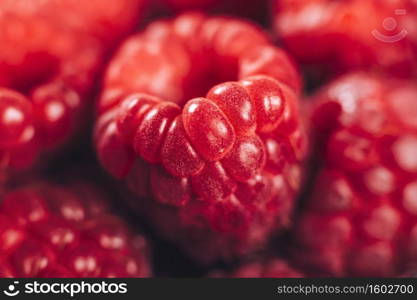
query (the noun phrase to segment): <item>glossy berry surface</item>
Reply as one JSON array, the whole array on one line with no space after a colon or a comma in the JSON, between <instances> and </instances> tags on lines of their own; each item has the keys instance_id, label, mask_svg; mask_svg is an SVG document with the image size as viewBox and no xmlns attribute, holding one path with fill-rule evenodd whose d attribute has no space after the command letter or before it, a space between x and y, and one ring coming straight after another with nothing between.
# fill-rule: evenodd
<instances>
[{"instance_id":1,"label":"glossy berry surface","mask_svg":"<svg viewBox=\"0 0 417 300\"><path fill-rule=\"evenodd\" d=\"M94 188L86 184L72 184L64 187L46 183L39 183L30 185L6 192L1 201L0 206L0 277L146 277L151 275L148 253L148 245L143 237L130 231L127 226L119 217L112 215L103 195Z\"/></svg>"},{"instance_id":2,"label":"glossy berry surface","mask_svg":"<svg viewBox=\"0 0 417 300\"><path fill-rule=\"evenodd\" d=\"M382 71L388 74L406 77L416 76L417 46L417 3L412 0L372 0L368 1L356 0L337 1L327 0L274 0L274 20L276 32L290 52L301 62L311 65L313 73L317 74L329 72L338 73L359 69L368 69Z\"/></svg>"},{"instance_id":3,"label":"glossy berry surface","mask_svg":"<svg viewBox=\"0 0 417 300\"><path fill-rule=\"evenodd\" d=\"M417 152L417 89L414 83L406 82L359 73L353 73L339 79L324 88L314 98L311 121L317 144L317 155L314 159L321 164L320 170L315 179L315 186L298 221L295 231L296 248L295 261L302 262L311 269L333 276L399 276L417 263L417 162L415 153Z\"/></svg>"},{"instance_id":4,"label":"glossy berry surface","mask_svg":"<svg viewBox=\"0 0 417 300\"><path fill-rule=\"evenodd\" d=\"M230 18L208 17L198 14L184 14L172 20L152 23L145 31L128 39L116 55L108 68L99 109L100 116L96 125L96 148L103 167L116 178L124 179L137 196L132 202L144 209L160 233L179 243L198 260L207 261L239 255L263 246L268 236L273 232L289 225L291 208L300 182L300 162L303 158L305 145L304 132L299 121L297 101L300 84L297 73L284 52L270 44L265 34L252 24ZM153 199L144 202L141 198Z\"/></svg>"},{"instance_id":5,"label":"glossy berry surface","mask_svg":"<svg viewBox=\"0 0 417 300\"><path fill-rule=\"evenodd\" d=\"M29 1L23 0L1 0L1 15L7 18L13 15L17 15L22 19L37 16L35 17L46 19L50 25L61 30L69 30L95 37L106 43L111 43L116 41L134 26L137 20L137 16L142 12L146 0L93 0L89 1L69 0L33 0Z\"/></svg>"},{"instance_id":6,"label":"glossy berry surface","mask_svg":"<svg viewBox=\"0 0 417 300\"><path fill-rule=\"evenodd\" d=\"M103 57L109 50L115 41L131 27L138 12L141 1L134 0L112 1L92 1L82 2L70 0L59 1L53 0L43 1L5 0L0 3L0 42L2 46L0 53L0 182L18 171L31 167L37 160L39 153L56 149L69 141L84 124L85 114L93 104L92 88L103 61ZM112 19L123 14L122 21Z\"/></svg>"}]
</instances>

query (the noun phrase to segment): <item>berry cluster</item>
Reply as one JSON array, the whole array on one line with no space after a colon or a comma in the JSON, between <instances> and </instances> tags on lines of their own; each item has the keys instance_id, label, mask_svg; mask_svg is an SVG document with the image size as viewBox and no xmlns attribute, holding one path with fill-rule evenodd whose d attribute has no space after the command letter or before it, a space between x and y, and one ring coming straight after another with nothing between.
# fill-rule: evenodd
<instances>
[{"instance_id":1,"label":"berry cluster","mask_svg":"<svg viewBox=\"0 0 417 300\"><path fill-rule=\"evenodd\" d=\"M296 253L297 260L331 275L346 276L393 276L402 272L417 262L417 111L417 88L415 84L358 73L346 75L327 86L314 97L311 117L321 164L321 169L315 180L315 185L310 198L295 229L297 241L300 247Z\"/></svg>"},{"instance_id":2,"label":"berry cluster","mask_svg":"<svg viewBox=\"0 0 417 300\"><path fill-rule=\"evenodd\" d=\"M416 37L417 19L417 3L412 0L345 0L341 1L323 0L274 0L275 29L290 51L301 62L315 66L314 73L319 74L324 72L324 76L328 78L330 74L345 72L349 70L364 69L370 70L375 69L382 72L403 77L417 76L417 41Z\"/></svg>"},{"instance_id":3,"label":"berry cluster","mask_svg":"<svg viewBox=\"0 0 417 300\"><path fill-rule=\"evenodd\" d=\"M265 277L411 277L417 271L417 0L89 0L0 0L0 277L147 277L152 276Z\"/></svg>"}]
</instances>

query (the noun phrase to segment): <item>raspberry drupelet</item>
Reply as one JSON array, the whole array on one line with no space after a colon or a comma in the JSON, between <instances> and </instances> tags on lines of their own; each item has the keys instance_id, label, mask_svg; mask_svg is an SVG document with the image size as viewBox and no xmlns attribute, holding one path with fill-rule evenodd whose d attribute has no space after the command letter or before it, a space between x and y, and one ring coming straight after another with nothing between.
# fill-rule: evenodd
<instances>
[{"instance_id":1,"label":"raspberry drupelet","mask_svg":"<svg viewBox=\"0 0 417 300\"><path fill-rule=\"evenodd\" d=\"M0 52L0 183L18 171L31 167L37 160L39 153L56 149L67 142L83 126L84 114L91 108L93 100L92 92L97 73L102 66L103 58L116 40L127 31L137 12L127 14L114 28L110 26L111 17L123 14L123 10L132 7L137 7L138 0L108 1L99 1L107 10L96 9L93 16L92 1L83 2L68 0L29 1L21 0L2 0L0 10L0 42L2 46ZM102 26L107 28L105 33Z\"/></svg>"},{"instance_id":2,"label":"raspberry drupelet","mask_svg":"<svg viewBox=\"0 0 417 300\"><path fill-rule=\"evenodd\" d=\"M273 16L277 34L282 40L289 52L295 56L297 60L311 66L314 74L338 74L348 71L364 69L381 71L403 77L417 77L417 2L412 0L347 0L343 1L321 0L274 0Z\"/></svg>"},{"instance_id":3,"label":"raspberry drupelet","mask_svg":"<svg viewBox=\"0 0 417 300\"><path fill-rule=\"evenodd\" d=\"M298 74L285 53L271 44L265 34L252 24L237 19L222 17L208 17L190 12L172 20L154 22L143 32L137 34L126 41L111 62L105 77L95 134L95 142L99 158L104 168L114 177L123 180L138 195L130 202L140 210L144 210L160 233L179 244L192 256L201 262L209 262L220 258L229 259L263 247L270 234L288 226L294 199L300 186L301 164L305 150L305 136L298 114L298 97L300 86Z\"/></svg>"},{"instance_id":4,"label":"raspberry drupelet","mask_svg":"<svg viewBox=\"0 0 417 300\"><path fill-rule=\"evenodd\" d=\"M0 277L147 277L151 275L149 252L147 241L140 235L132 232L124 222L119 217L112 215L105 196L93 186L86 183L74 183L61 186L45 182L29 184L6 192L0 203Z\"/></svg>"},{"instance_id":5,"label":"raspberry drupelet","mask_svg":"<svg viewBox=\"0 0 417 300\"><path fill-rule=\"evenodd\" d=\"M330 276L399 276L417 263L417 89L415 83L395 80L362 73L353 73L344 76L323 88L313 99L311 122L317 146L316 159L321 165L316 177L312 193L296 223L295 234L296 245L294 253L295 261Z\"/></svg>"}]
</instances>

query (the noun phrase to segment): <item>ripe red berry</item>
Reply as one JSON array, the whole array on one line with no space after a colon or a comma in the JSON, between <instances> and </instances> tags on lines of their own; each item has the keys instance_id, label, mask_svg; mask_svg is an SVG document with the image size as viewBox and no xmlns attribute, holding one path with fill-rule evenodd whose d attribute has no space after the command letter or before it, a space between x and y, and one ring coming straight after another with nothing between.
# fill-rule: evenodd
<instances>
[{"instance_id":1,"label":"ripe red berry","mask_svg":"<svg viewBox=\"0 0 417 300\"><path fill-rule=\"evenodd\" d=\"M292 206L300 181L300 163L304 154L305 140L297 109L297 101L300 85L298 75L285 53L271 44L264 33L251 24L234 19L217 17L209 18L199 14L184 14L171 21L158 21L125 42L110 64L105 79L96 128L96 145L99 158L104 168L116 178L124 179L138 196L133 202L145 204L147 214L160 232L181 244L198 259L206 261L240 255L263 246L270 234L288 225ZM144 202L140 197L154 199Z\"/></svg>"},{"instance_id":2,"label":"ripe red berry","mask_svg":"<svg viewBox=\"0 0 417 300\"><path fill-rule=\"evenodd\" d=\"M105 55L112 44L131 28L140 9L141 0L103 1L92 1L82 2L71 0L42 0L24 1L4 0L1 5L0 20L0 95L0 182L18 170L30 167L36 160L40 149L43 153L48 150L56 149L68 141L85 122L84 114L92 104L92 87Z\"/></svg>"},{"instance_id":3,"label":"ripe red berry","mask_svg":"<svg viewBox=\"0 0 417 300\"><path fill-rule=\"evenodd\" d=\"M417 87L411 82L404 82L358 73L345 76L328 85L314 97L311 124L314 130L319 154L316 160L322 163L321 169L315 180L314 189L299 220L295 232L297 247L294 255L297 262L303 262L310 269L336 276L399 276L411 267L417 261L417 161L415 153L417 152Z\"/></svg>"},{"instance_id":4,"label":"ripe red berry","mask_svg":"<svg viewBox=\"0 0 417 300\"><path fill-rule=\"evenodd\" d=\"M275 30L291 53L300 61L312 66L312 70L316 75L319 71L338 73L358 69L378 69L390 74L396 74L402 76L417 76L417 3L412 0L371 0L367 1L357 0L336 1L326 0L274 0Z\"/></svg>"},{"instance_id":5,"label":"ripe red berry","mask_svg":"<svg viewBox=\"0 0 417 300\"><path fill-rule=\"evenodd\" d=\"M84 184L75 184L63 187L45 183L39 183L26 186L7 192L0 203L0 277L145 277L151 274L149 262L147 241L142 236L132 233L120 218L111 214L103 195L91 186Z\"/></svg>"},{"instance_id":6,"label":"ripe red berry","mask_svg":"<svg viewBox=\"0 0 417 300\"><path fill-rule=\"evenodd\" d=\"M67 0L31 0L31 2L10 0L2 0L2 12L5 16L14 15L19 15L23 20L29 16L36 16L47 20L50 25L60 30L69 30L78 32L81 35L89 35L99 39L106 43L112 43L116 41L128 31L132 29L136 22L144 7L146 0L93 0L89 1Z\"/></svg>"}]
</instances>

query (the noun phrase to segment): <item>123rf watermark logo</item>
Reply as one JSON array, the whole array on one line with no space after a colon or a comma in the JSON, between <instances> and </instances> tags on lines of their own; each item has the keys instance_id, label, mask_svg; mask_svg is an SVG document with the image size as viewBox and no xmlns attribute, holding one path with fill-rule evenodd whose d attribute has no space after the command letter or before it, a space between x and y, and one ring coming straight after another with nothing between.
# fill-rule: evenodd
<instances>
[{"instance_id":1,"label":"123rf watermark logo","mask_svg":"<svg viewBox=\"0 0 417 300\"><path fill-rule=\"evenodd\" d=\"M73 282L69 283L65 282L40 282L34 279L34 281L23 283L19 283L19 281L13 281L13 283L8 285L3 291L4 294L9 297L14 297L20 294L34 295L35 294L51 294L68 295L71 297L81 294L126 294L128 291L127 283L108 283L104 281L92 283L83 281L79 282Z\"/></svg>"},{"instance_id":2,"label":"123rf watermark logo","mask_svg":"<svg viewBox=\"0 0 417 300\"><path fill-rule=\"evenodd\" d=\"M392 17L386 17L382 22L382 26L385 31L390 34L386 34L382 33L376 29L375 29L371 32L374 37L378 40L385 43L395 43L400 41L405 38L408 34L408 31L405 29L399 29L398 27L398 23L396 19ZM407 14L407 11L404 9L397 9L393 12L397 16L403 16ZM396 30L399 32L395 33L395 31Z\"/></svg>"},{"instance_id":3,"label":"123rf watermark logo","mask_svg":"<svg viewBox=\"0 0 417 300\"><path fill-rule=\"evenodd\" d=\"M3 291L6 296L12 297L17 296L20 292L20 290L16 287L18 287L19 281L14 281L13 284L9 284L7 288Z\"/></svg>"}]
</instances>

